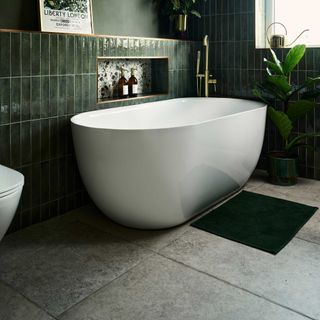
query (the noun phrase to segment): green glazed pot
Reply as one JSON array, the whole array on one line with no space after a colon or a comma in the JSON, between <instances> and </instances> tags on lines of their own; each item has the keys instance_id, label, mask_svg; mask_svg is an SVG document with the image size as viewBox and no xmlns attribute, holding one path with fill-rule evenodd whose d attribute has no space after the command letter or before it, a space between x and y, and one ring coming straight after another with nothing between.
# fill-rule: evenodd
<instances>
[{"instance_id":1,"label":"green glazed pot","mask_svg":"<svg viewBox=\"0 0 320 320\"><path fill-rule=\"evenodd\" d=\"M268 154L268 167L269 181L273 184L287 186L293 185L297 183L298 171L298 156L287 157L284 153L278 152L272 152Z\"/></svg>"}]
</instances>

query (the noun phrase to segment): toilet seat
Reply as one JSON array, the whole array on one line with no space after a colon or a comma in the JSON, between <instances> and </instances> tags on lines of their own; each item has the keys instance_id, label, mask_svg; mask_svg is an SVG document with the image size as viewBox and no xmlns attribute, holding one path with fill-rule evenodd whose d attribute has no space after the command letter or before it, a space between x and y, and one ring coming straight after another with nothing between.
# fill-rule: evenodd
<instances>
[{"instance_id":1,"label":"toilet seat","mask_svg":"<svg viewBox=\"0 0 320 320\"><path fill-rule=\"evenodd\" d=\"M21 173L9 168L0 165L0 198L1 198L17 191L23 186L24 182L24 177Z\"/></svg>"}]
</instances>

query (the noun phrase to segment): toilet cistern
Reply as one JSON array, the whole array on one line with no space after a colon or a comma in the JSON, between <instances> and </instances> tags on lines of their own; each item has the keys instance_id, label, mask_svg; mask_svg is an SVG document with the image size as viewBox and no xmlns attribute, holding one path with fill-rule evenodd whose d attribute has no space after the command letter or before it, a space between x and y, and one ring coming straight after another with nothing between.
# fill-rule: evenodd
<instances>
[{"instance_id":1,"label":"toilet cistern","mask_svg":"<svg viewBox=\"0 0 320 320\"><path fill-rule=\"evenodd\" d=\"M205 67L204 74L199 74L200 66L201 54L199 50L197 53L197 71L196 75L197 83L197 95L201 97L201 89L202 79L204 78L205 93L205 97L209 97L209 84L215 85L214 86L214 91L216 91L216 88L217 80L212 78L214 77L209 73L209 39L208 35L205 35L203 41L203 45L205 48Z\"/></svg>"}]
</instances>

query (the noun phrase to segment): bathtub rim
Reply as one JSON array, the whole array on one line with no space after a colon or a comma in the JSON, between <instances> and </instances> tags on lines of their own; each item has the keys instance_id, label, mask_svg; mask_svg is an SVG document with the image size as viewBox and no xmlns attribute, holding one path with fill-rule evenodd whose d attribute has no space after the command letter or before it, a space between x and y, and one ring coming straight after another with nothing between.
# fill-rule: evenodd
<instances>
[{"instance_id":1,"label":"bathtub rim","mask_svg":"<svg viewBox=\"0 0 320 320\"><path fill-rule=\"evenodd\" d=\"M203 121L197 122L190 124L172 126L168 126L149 128L112 128L97 126L90 126L83 123L76 123L77 118L79 118L95 113L102 112L125 112L130 110L131 111L138 109L148 108L150 104L167 101L177 100L192 99L198 99L198 97L183 97L181 98L175 98L149 102L145 102L133 105L116 107L100 109L89 111L82 112L75 115L70 118L70 122L75 126L82 127L88 129L105 130L118 132L121 131L131 132L148 131L160 131L178 129L188 128L192 127L206 124L213 121L224 119L236 116L240 114L246 114L251 112L255 112L261 109L267 109L267 104L257 100L240 98L218 97L199 97L199 99L221 99L237 101L244 101L257 103L257 107L253 109L238 112L218 117L207 119Z\"/></svg>"}]
</instances>

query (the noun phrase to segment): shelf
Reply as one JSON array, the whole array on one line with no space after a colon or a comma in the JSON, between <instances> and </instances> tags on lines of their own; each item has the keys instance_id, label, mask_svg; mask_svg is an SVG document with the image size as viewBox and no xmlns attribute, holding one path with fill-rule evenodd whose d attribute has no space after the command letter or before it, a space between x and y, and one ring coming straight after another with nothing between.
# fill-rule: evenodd
<instances>
[{"instance_id":1,"label":"shelf","mask_svg":"<svg viewBox=\"0 0 320 320\"><path fill-rule=\"evenodd\" d=\"M103 104L107 103L116 102L126 101L143 99L152 98L159 96L164 96L168 94L169 93L155 93L151 94L138 94L137 97L119 98L115 98L99 99L97 102L97 104Z\"/></svg>"},{"instance_id":2,"label":"shelf","mask_svg":"<svg viewBox=\"0 0 320 320\"><path fill-rule=\"evenodd\" d=\"M97 57L97 103L104 103L118 101L126 101L134 99L141 99L168 94L168 77L168 56L158 56L140 57L136 56L116 57L112 56L110 57ZM120 70L122 66L125 70L125 76L128 81L131 75L130 71L133 67L135 70L135 76L138 81L138 96L130 98L117 98L117 92L118 88L117 85L120 78Z\"/></svg>"}]
</instances>

